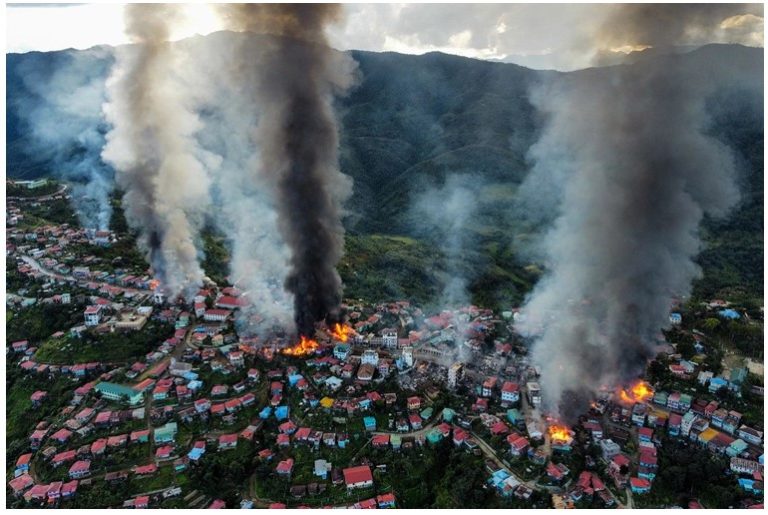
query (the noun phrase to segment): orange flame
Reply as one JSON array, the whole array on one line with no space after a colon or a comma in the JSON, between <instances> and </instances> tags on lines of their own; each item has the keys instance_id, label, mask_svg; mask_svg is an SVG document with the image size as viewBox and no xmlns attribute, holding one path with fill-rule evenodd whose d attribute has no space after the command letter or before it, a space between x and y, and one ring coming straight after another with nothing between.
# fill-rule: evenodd
<instances>
[{"instance_id":1,"label":"orange flame","mask_svg":"<svg viewBox=\"0 0 768 515\"><path fill-rule=\"evenodd\" d=\"M160 281L156 279L153 279L149 281L149 289L153 291L157 289L157 288L160 284Z\"/></svg>"},{"instance_id":2,"label":"orange flame","mask_svg":"<svg viewBox=\"0 0 768 515\"><path fill-rule=\"evenodd\" d=\"M643 381L638 381L627 390L622 388L619 392L619 397L621 401L627 404L632 404L645 402L649 400L653 397L654 393L649 384Z\"/></svg>"},{"instance_id":3,"label":"orange flame","mask_svg":"<svg viewBox=\"0 0 768 515\"><path fill-rule=\"evenodd\" d=\"M572 439L570 430L567 426L555 424L551 424L548 429L548 432L552 441L557 442L570 442Z\"/></svg>"},{"instance_id":4,"label":"orange flame","mask_svg":"<svg viewBox=\"0 0 768 515\"><path fill-rule=\"evenodd\" d=\"M352 328L348 326L338 323L336 323L330 332L331 336L335 339L342 342L347 342L349 338L354 332Z\"/></svg>"},{"instance_id":5,"label":"orange flame","mask_svg":"<svg viewBox=\"0 0 768 515\"><path fill-rule=\"evenodd\" d=\"M295 345L291 347L286 348L282 350L283 354L291 356L303 356L312 353L319 348L318 342L305 336L301 336L299 342Z\"/></svg>"}]
</instances>

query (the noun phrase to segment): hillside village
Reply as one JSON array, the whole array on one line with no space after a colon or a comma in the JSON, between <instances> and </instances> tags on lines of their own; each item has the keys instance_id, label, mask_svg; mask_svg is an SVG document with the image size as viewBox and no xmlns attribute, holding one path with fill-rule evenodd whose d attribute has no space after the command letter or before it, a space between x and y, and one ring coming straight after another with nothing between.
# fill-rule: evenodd
<instances>
[{"instance_id":1,"label":"hillside village","mask_svg":"<svg viewBox=\"0 0 768 515\"><path fill-rule=\"evenodd\" d=\"M172 305L155 291L156 283L148 270L103 257L126 236L112 231L87 231L69 223L31 223L30 212L47 203L66 201L65 190L45 196L7 200L8 315L11 319L40 310L65 314L31 334L8 332L6 370L21 386L8 394L25 419L10 421L25 430L8 450L7 505L19 507L183 507L202 508L327 506L361 508L415 507L424 494L417 478L430 466L465 472L468 492L494 507L636 507L680 504L669 498L668 478L683 454L710 473L714 492L728 491L730 507L763 507L763 484L762 366L713 367L716 342L703 331L687 329L687 311L670 314L674 337L660 343L660 356L649 366L647 395L626 400L616 391L606 389L574 426L556 432L557 422L540 412L541 394L537 368L530 363L525 342L513 330L516 308L498 313L475 306L429 313L407 300L377 303L348 300L342 305L351 335L342 338L329 327L317 327L317 348L291 357L280 350L295 344L280 334L245 337L235 331L235 314L249 302L238 288L209 282L190 301ZM707 317L750 320L746 311L721 299L701 307ZM683 507L715 507L702 496L691 496ZM691 353L674 339L682 335L693 344Z\"/></svg>"}]
</instances>

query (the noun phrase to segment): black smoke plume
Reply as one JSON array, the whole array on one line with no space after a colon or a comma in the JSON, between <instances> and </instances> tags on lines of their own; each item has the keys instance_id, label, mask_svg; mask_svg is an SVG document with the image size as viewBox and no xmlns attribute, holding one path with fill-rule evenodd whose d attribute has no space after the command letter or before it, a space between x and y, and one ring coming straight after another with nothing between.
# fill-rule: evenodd
<instances>
[{"instance_id":1,"label":"black smoke plume","mask_svg":"<svg viewBox=\"0 0 768 515\"><path fill-rule=\"evenodd\" d=\"M334 322L339 316L342 286L336 267L344 251L344 230L341 220L343 203L351 191L351 183L338 169L338 129L332 106L334 95L352 86L353 68L347 60L328 47L324 31L328 24L338 20L341 11L338 5L308 4L233 4L219 6L229 29L271 34L259 56L245 52L240 58L243 67L256 66L258 71L250 94L261 109L254 137L259 150L259 172L272 190L278 216L278 227L290 251L289 271L284 285L294 298L294 315L296 330L302 335L313 335L316 322L323 319Z\"/></svg>"}]
</instances>

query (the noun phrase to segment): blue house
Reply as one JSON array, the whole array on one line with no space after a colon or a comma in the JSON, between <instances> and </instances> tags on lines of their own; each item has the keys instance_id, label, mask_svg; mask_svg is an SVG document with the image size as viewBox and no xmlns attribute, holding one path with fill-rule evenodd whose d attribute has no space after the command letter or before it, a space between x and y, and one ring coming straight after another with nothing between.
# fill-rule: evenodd
<instances>
[{"instance_id":1,"label":"blue house","mask_svg":"<svg viewBox=\"0 0 768 515\"><path fill-rule=\"evenodd\" d=\"M260 411L259 416L262 419L268 419L272 412L272 408L267 406L268 407L265 407Z\"/></svg>"},{"instance_id":2,"label":"blue house","mask_svg":"<svg viewBox=\"0 0 768 515\"><path fill-rule=\"evenodd\" d=\"M370 431L372 431L376 429L376 421L375 417L367 416L363 418L363 419L365 430Z\"/></svg>"},{"instance_id":3,"label":"blue house","mask_svg":"<svg viewBox=\"0 0 768 515\"><path fill-rule=\"evenodd\" d=\"M289 407L287 406L279 406L275 408L275 417L279 420L283 420L288 418L289 416Z\"/></svg>"},{"instance_id":4,"label":"blue house","mask_svg":"<svg viewBox=\"0 0 768 515\"><path fill-rule=\"evenodd\" d=\"M723 378L719 377L712 377L709 382L709 392L713 393L723 388L728 386L728 381Z\"/></svg>"},{"instance_id":5,"label":"blue house","mask_svg":"<svg viewBox=\"0 0 768 515\"><path fill-rule=\"evenodd\" d=\"M740 318L740 314L734 310L729 308L730 309L725 309L718 312L718 314L720 317L732 320L736 320Z\"/></svg>"}]
</instances>

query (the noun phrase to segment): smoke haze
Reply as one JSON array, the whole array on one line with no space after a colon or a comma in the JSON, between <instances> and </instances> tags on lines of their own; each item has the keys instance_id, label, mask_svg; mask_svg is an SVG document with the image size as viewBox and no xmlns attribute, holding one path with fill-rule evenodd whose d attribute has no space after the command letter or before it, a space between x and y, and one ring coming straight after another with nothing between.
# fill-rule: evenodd
<instances>
[{"instance_id":1,"label":"smoke haze","mask_svg":"<svg viewBox=\"0 0 768 515\"><path fill-rule=\"evenodd\" d=\"M31 160L43 158L50 161L53 175L69 184L73 206L81 225L87 229L108 230L112 212L110 197L113 187L113 172L93 150L103 146L105 128L101 115L101 106L105 98L105 90L101 68L92 66L92 55L104 55L108 51L96 48L84 52L68 53L62 57L67 63L53 67L47 66L36 67L32 66L21 74L26 88L36 96L32 98L15 96L8 101L17 103L17 109L26 114L25 121L31 130L31 146L27 150Z\"/></svg>"},{"instance_id":2,"label":"smoke haze","mask_svg":"<svg viewBox=\"0 0 768 515\"><path fill-rule=\"evenodd\" d=\"M134 45L117 49L115 66L107 84L111 103L104 105L105 117L113 125L101 156L115 167L117 184L125 191L123 202L127 221L139 234L139 246L147 253L148 259L166 294L173 298L183 292L188 296L202 283L203 273L200 263L199 233L209 201L208 197L209 179L199 159L200 151L196 146L194 135L201 127L199 119L188 105L187 94L174 79L174 69L180 59L168 42L170 28L179 16L179 5L133 4L125 7L126 31Z\"/></svg>"}]
</instances>

